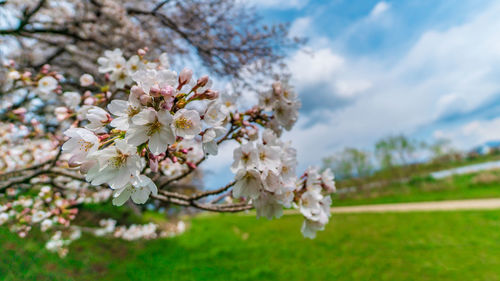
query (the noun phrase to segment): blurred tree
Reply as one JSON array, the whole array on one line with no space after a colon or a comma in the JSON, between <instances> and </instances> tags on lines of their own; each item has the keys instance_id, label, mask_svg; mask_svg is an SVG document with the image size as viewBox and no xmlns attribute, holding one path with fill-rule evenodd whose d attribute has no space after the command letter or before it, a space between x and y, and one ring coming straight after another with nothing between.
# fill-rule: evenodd
<instances>
[{"instance_id":1,"label":"blurred tree","mask_svg":"<svg viewBox=\"0 0 500 281\"><path fill-rule=\"evenodd\" d=\"M371 163L371 158L369 153L355 148L345 148L343 151L336 155L328 157L323 159L323 163L324 167L331 168L334 172L337 178L341 179L358 178L362 178L370 175L373 170L373 167Z\"/></svg>"},{"instance_id":2,"label":"blurred tree","mask_svg":"<svg viewBox=\"0 0 500 281\"><path fill-rule=\"evenodd\" d=\"M446 162L454 160L456 160L458 152L457 151L452 145L451 141L452 140L442 138L438 139L433 143L427 146L431 154L432 160L434 162Z\"/></svg>"},{"instance_id":3,"label":"blurred tree","mask_svg":"<svg viewBox=\"0 0 500 281\"><path fill-rule=\"evenodd\" d=\"M375 153L379 161L379 163L382 169L389 169L395 166L400 165L404 166L410 164L414 159L414 154L419 147L423 146L415 140L409 138L401 134L402 135L390 136L386 137L378 141L375 145Z\"/></svg>"},{"instance_id":4,"label":"blurred tree","mask_svg":"<svg viewBox=\"0 0 500 281\"><path fill-rule=\"evenodd\" d=\"M8 42L12 46L8 55L24 67L28 66L37 69L48 63L65 72L97 74L96 59L106 50L121 48L126 56L133 55L140 47L155 46L153 56L165 51L175 59L190 57L198 60L212 73L242 81L256 75L242 75L242 70L268 74L283 66L273 67L281 62L287 49L297 47L303 40L288 37L288 24L279 24L270 26L262 24L255 10L241 1L229 0L164 0L160 1L126 0L49 0L8 1L0 1L0 41Z\"/></svg>"}]
</instances>

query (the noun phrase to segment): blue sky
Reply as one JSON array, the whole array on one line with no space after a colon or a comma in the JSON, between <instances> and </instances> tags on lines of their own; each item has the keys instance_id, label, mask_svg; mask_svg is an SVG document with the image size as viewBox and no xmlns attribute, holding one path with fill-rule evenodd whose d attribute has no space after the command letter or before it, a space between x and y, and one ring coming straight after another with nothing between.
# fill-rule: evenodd
<instances>
[{"instance_id":1,"label":"blue sky","mask_svg":"<svg viewBox=\"0 0 500 281\"><path fill-rule=\"evenodd\" d=\"M370 149L377 140L389 134L403 133L421 139L430 141L442 137L451 139L456 147L465 149L492 139L500 139L500 16L500 2L483 0L439 1L397 1L337 0L329 1L269 0L251 0L268 23L290 21L292 34L310 38L308 44L303 49L289 53L287 60L293 77L292 81L300 95L303 105L299 122L292 131L284 135L298 149L299 171L310 165L319 165L322 157L332 154L346 146ZM231 152L212 163L223 169L231 160Z\"/></svg>"}]
</instances>

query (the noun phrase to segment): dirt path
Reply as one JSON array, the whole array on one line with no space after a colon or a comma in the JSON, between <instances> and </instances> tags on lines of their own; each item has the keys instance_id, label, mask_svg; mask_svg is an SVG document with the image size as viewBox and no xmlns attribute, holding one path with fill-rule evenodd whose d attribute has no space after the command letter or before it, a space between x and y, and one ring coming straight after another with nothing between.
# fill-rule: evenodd
<instances>
[{"instance_id":1,"label":"dirt path","mask_svg":"<svg viewBox=\"0 0 500 281\"><path fill-rule=\"evenodd\" d=\"M352 206L340 207L331 207L331 213L355 213L400 212L423 211L439 211L462 210L473 210L496 209L500 209L500 198L493 198L491 199L477 199L459 200L437 201L426 202L404 203L385 204ZM284 214L297 214L299 210L287 210Z\"/></svg>"}]
</instances>

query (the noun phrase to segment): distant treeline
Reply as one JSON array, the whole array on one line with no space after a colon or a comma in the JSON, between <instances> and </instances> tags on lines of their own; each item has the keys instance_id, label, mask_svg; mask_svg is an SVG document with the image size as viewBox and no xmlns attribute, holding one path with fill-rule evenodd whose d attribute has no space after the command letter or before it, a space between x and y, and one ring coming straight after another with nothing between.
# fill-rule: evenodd
<instances>
[{"instance_id":1,"label":"distant treeline","mask_svg":"<svg viewBox=\"0 0 500 281\"><path fill-rule=\"evenodd\" d=\"M323 166L331 168L335 173L336 180L340 180L340 185L352 184L361 185L367 181L380 180L396 180L445 168L456 165L477 157L472 153L464 153L453 147L450 140L444 139L439 139L431 143L416 140L401 134L384 137L376 142L372 151L357 149L358 148L347 147L338 153L329 157L323 159Z\"/></svg>"}]
</instances>

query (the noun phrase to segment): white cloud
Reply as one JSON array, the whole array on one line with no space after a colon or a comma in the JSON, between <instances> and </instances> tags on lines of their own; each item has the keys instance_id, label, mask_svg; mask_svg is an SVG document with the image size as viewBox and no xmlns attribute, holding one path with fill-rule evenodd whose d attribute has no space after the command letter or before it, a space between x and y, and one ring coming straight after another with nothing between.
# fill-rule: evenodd
<instances>
[{"instance_id":1,"label":"white cloud","mask_svg":"<svg viewBox=\"0 0 500 281\"><path fill-rule=\"evenodd\" d=\"M310 36L313 28L312 27L312 21L310 17L302 17L295 20L294 21L290 27L289 34L292 37L303 37Z\"/></svg>"},{"instance_id":2,"label":"white cloud","mask_svg":"<svg viewBox=\"0 0 500 281\"><path fill-rule=\"evenodd\" d=\"M331 105L312 111L310 115L303 116L296 129L286 135L297 147L302 168L311 164L318 164L320 159L344 146L372 146L377 139L386 135L403 132L409 134L417 133L420 128L425 128L452 114L469 112L483 105L500 92L500 40L497 33L500 28L500 3L495 3L464 23L445 30L425 32L407 52L397 60L393 58L373 58L353 59L337 53L331 48L317 49L312 58L298 53L291 57L291 67L295 83L304 103L319 99L318 104L324 103L324 96L316 96L314 91L306 91L315 85L320 85L334 97L349 98L350 102L335 110ZM472 145L497 135L494 131L500 132L500 120L494 122L469 125L462 133L469 133L470 138L463 138L462 142Z\"/></svg>"},{"instance_id":3,"label":"white cloud","mask_svg":"<svg viewBox=\"0 0 500 281\"><path fill-rule=\"evenodd\" d=\"M294 84L297 88L298 92L302 94L302 99L308 99L313 98L312 95L323 104L311 103L310 100L305 100L304 106L330 106L332 102L339 100L347 100L351 99L360 93L370 88L371 82L361 78L356 74L350 73L350 66L347 66L345 58L335 53L330 48L323 48L315 51L309 50L302 50L295 53L289 60L289 67L292 74Z\"/></svg>"},{"instance_id":4,"label":"white cloud","mask_svg":"<svg viewBox=\"0 0 500 281\"><path fill-rule=\"evenodd\" d=\"M382 2L378 2L371 11L370 14L371 17L377 17L384 13L390 8L390 4L384 1L380 1Z\"/></svg>"},{"instance_id":5,"label":"white cloud","mask_svg":"<svg viewBox=\"0 0 500 281\"><path fill-rule=\"evenodd\" d=\"M452 140L454 144L460 148L465 149L482 144L488 141L496 140L500 140L500 118L489 120L477 120L469 122L457 128L440 130L436 130L433 135L436 138L444 138Z\"/></svg>"}]
</instances>

